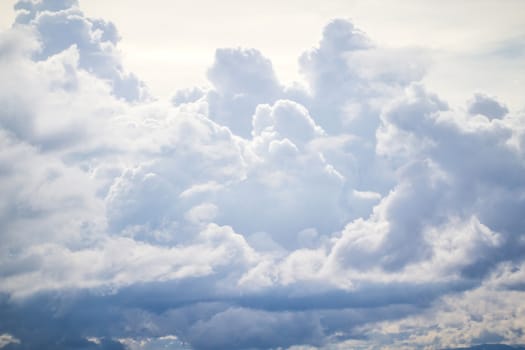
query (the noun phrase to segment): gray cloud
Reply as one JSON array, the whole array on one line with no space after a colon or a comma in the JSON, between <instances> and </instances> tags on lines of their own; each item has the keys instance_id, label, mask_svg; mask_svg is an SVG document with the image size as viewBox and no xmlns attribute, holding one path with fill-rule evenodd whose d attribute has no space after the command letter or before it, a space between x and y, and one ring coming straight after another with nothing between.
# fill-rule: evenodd
<instances>
[{"instance_id":1,"label":"gray cloud","mask_svg":"<svg viewBox=\"0 0 525 350\"><path fill-rule=\"evenodd\" d=\"M477 93L470 102L468 106L468 110L469 114L474 115L479 114L488 117L489 119L500 118L504 116L509 112L506 106L500 103L496 100L486 95L481 93Z\"/></svg>"}]
</instances>

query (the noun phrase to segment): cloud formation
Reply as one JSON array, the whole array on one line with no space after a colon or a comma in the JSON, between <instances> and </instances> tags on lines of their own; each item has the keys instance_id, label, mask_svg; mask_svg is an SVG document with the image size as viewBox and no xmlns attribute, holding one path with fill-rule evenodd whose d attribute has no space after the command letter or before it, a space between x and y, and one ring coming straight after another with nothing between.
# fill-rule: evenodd
<instances>
[{"instance_id":1,"label":"cloud formation","mask_svg":"<svg viewBox=\"0 0 525 350\"><path fill-rule=\"evenodd\" d=\"M308 86L284 86L276 77L270 60L257 50L238 48L219 49L207 74L212 86L178 91L169 102L149 99L140 80L123 69L117 45L120 38L113 23L84 16L76 1L18 1L16 24L0 36L0 71L6 82L0 89L0 240L0 349L151 349L165 346L172 349L363 348L441 348L487 342L524 342L523 275L525 264L525 113L508 110L504 103L479 91L465 106L451 106L421 84L428 61L418 49L383 49L347 20L338 19L326 24L319 44L298 58Z\"/></svg>"}]
</instances>

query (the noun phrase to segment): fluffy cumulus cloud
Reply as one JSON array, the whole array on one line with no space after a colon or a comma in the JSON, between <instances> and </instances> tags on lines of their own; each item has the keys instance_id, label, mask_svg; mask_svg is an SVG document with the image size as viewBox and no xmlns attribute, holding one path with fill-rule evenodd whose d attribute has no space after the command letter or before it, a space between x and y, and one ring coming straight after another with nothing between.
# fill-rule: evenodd
<instances>
[{"instance_id":1,"label":"fluffy cumulus cloud","mask_svg":"<svg viewBox=\"0 0 525 350\"><path fill-rule=\"evenodd\" d=\"M100 19L86 18L78 7L78 0L56 1L47 0L36 3L30 0L16 2L15 9L19 11L15 23L29 26L36 31L41 44L40 50L33 53L34 60L44 60L70 47L75 47L79 54L79 67L110 83L116 96L132 101L142 98L145 94L143 85L133 74L125 73L118 57L116 45L119 40L117 30L113 24Z\"/></svg>"},{"instance_id":2,"label":"fluffy cumulus cloud","mask_svg":"<svg viewBox=\"0 0 525 350\"><path fill-rule=\"evenodd\" d=\"M525 343L525 310L520 302L525 296L525 113L511 110L496 98L478 91L462 106L452 106L421 84L429 61L422 50L382 48L349 21L338 19L327 24L317 45L300 56L299 63L307 85L287 86L278 81L270 60L255 49L232 48L218 49L207 75L211 86L178 91L169 102L148 97L144 84L122 66L118 45L119 35L113 23L84 16L76 1L18 1L16 20L12 27L0 35L0 190L0 349L182 349L447 348L488 342Z\"/></svg>"}]
</instances>

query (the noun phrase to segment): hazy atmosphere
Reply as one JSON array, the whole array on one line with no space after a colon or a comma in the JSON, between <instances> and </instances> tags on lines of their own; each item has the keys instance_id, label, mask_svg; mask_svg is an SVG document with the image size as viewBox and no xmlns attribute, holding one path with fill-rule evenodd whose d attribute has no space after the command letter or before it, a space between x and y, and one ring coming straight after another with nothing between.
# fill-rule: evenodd
<instances>
[{"instance_id":1,"label":"hazy atmosphere","mask_svg":"<svg viewBox=\"0 0 525 350\"><path fill-rule=\"evenodd\" d=\"M67 349L171 350L312 349L448 349L490 344L525 346L525 2L519 0L491 1L316 1L104 0L7 0L0 2L0 316L0 350Z\"/></svg>"}]
</instances>

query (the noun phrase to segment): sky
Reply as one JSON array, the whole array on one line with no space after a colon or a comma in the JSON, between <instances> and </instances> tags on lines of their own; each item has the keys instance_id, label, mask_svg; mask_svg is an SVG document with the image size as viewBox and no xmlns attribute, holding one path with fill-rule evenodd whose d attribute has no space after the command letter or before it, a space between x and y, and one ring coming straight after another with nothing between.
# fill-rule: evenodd
<instances>
[{"instance_id":1,"label":"sky","mask_svg":"<svg viewBox=\"0 0 525 350\"><path fill-rule=\"evenodd\" d=\"M0 280L0 349L290 349L437 349L465 347L488 343L525 344L525 131L525 3L521 1L330 1L196 1L8 0L0 4Z\"/></svg>"},{"instance_id":2,"label":"sky","mask_svg":"<svg viewBox=\"0 0 525 350\"><path fill-rule=\"evenodd\" d=\"M230 0L215 2L204 0L189 2L181 0L155 0L146 2L137 0L80 0L81 7L87 16L107 19L116 24L121 37L119 47L125 67L140 76L155 96L167 98L177 90L196 85L207 86L205 71L213 62L214 50L219 47L254 47L270 58L279 79L288 84L294 81L304 82L296 60L302 52L315 46L320 37L320 29L333 18L344 18L352 21L383 47L416 47L428 51L432 67L424 77L425 83L456 104L464 102L474 90L482 90L497 96L506 96L506 103L517 109L522 107L521 92L525 87L525 68L522 58L525 45L524 20L525 5L522 0L438 1L397 0L389 1L334 0L326 3L315 0L291 1L252 1ZM16 0L4 0L0 17L0 28L5 29L11 26L15 16L13 6Z\"/></svg>"}]
</instances>

